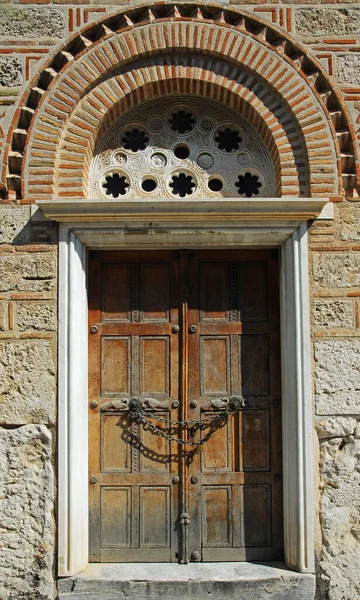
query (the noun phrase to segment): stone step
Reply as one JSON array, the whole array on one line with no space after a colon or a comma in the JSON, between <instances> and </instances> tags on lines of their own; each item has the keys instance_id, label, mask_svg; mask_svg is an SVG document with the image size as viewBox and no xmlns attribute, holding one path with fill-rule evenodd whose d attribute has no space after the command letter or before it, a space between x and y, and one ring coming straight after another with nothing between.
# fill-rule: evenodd
<instances>
[{"instance_id":1,"label":"stone step","mask_svg":"<svg viewBox=\"0 0 360 600\"><path fill-rule=\"evenodd\" d=\"M167 564L160 563L152 564L90 564L86 571L75 576L59 579L58 584L58 600L193 600L314 600L315 590L315 576L311 574L302 574L289 570L283 563L261 564L235 563L194 563L189 565Z\"/></svg>"}]
</instances>

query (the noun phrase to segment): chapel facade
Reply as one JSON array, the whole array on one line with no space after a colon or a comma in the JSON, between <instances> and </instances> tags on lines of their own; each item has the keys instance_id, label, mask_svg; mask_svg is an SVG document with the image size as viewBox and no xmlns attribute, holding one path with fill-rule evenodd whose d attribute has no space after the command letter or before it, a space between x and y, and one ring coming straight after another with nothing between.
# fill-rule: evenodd
<instances>
[{"instance_id":1,"label":"chapel facade","mask_svg":"<svg viewBox=\"0 0 360 600\"><path fill-rule=\"evenodd\" d=\"M0 9L1 198L0 203L0 462L2 471L0 581L0 598L35 600L142 598L235 598L311 600L357 600L360 595L359 449L360 445L360 233L359 208L360 8L356 3L311 5L295 2L161 2L69 3L5 4Z\"/></svg>"}]
</instances>

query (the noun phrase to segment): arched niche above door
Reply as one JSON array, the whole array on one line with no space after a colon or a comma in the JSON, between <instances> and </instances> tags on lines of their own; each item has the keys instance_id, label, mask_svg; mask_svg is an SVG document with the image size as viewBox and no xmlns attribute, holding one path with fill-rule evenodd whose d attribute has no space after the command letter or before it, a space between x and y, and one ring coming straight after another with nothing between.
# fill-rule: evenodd
<instances>
[{"instance_id":1,"label":"arched niche above door","mask_svg":"<svg viewBox=\"0 0 360 600\"><path fill-rule=\"evenodd\" d=\"M115 121L98 141L91 164L89 192L90 199L171 198L247 198L276 197L281 181L276 181L275 168L268 148L253 126L240 114L218 103L193 96L169 96L141 104L138 108L133 109Z\"/></svg>"}]
</instances>

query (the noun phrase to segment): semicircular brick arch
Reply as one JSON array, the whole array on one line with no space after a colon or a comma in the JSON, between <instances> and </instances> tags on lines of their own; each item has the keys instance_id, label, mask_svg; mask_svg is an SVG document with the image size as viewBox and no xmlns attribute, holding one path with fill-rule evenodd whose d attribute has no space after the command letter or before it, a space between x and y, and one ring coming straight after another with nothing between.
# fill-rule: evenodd
<instances>
[{"instance_id":1,"label":"semicircular brick arch","mask_svg":"<svg viewBox=\"0 0 360 600\"><path fill-rule=\"evenodd\" d=\"M237 10L226 10L220 6L199 3L179 5L167 2L151 6L141 6L131 10L124 10L84 29L81 33L74 36L63 50L56 54L32 84L31 89L25 93L8 137L8 186L21 197L28 199L54 195L55 168L58 149L65 127L70 132L71 115L92 89L96 109L96 90L111 73L142 57L172 51L198 52L224 60L238 69L243 69L249 74L257 72L259 89L262 82L268 82L261 94L274 94L274 100L281 98L288 107L295 126L301 128L306 149L309 171L310 193L315 196L337 196L343 192L338 173L343 174L344 183L347 190L355 185L355 147L353 132L348 122L346 110L318 63L306 56L304 51L286 34L252 16L243 14ZM340 153L339 137L345 136L344 129L350 131L350 141L347 148ZM251 91L254 95L253 106L262 101L255 86ZM93 129L98 127L94 117L88 114L89 127ZM138 86L135 79L129 86L134 91ZM74 133L79 145L86 143ZM61 162L57 161L58 175L62 170ZM112 109L112 100L110 96L108 110ZM25 186L25 173L30 175Z\"/></svg>"},{"instance_id":2,"label":"semicircular brick arch","mask_svg":"<svg viewBox=\"0 0 360 600\"><path fill-rule=\"evenodd\" d=\"M296 132L289 112L281 101L272 99L272 108L251 89L256 86L257 79L245 72L240 74L233 67L219 61L214 62L203 57L187 60L185 56L180 55L171 61L166 57L157 57L156 64L149 65L149 61L143 61L142 65L106 80L89 93L75 110L63 132L62 139L58 149L56 170L57 175L54 193L57 197L87 197L88 170L97 141L115 121L128 110L143 102L169 94L174 95L193 95L217 101L231 108L240 114L254 126L268 148L274 166L277 182L277 194L289 196L309 195L305 145L300 129ZM98 123L98 127L89 127L89 114L94 119L93 124ZM82 136L84 143L79 147L78 140Z\"/></svg>"}]
</instances>

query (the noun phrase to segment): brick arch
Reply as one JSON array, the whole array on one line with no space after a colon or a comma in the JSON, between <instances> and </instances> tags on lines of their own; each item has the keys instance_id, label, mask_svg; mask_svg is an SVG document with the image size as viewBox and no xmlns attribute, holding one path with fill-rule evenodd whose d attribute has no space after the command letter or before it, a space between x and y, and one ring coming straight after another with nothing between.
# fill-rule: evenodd
<instances>
[{"instance_id":1,"label":"brick arch","mask_svg":"<svg viewBox=\"0 0 360 600\"><path fill-rule=\"evenodd\" d=\"M146 61L139 66L104 81L86 95L80 105L76 108L63 132L62 140L58 148L56 170L58 174L54 194L58 197L87 197L88 171L97 141L115 121L127 111L143 102L169 94L174 95L193 95L213 100L225 105L237 112L250 122L262 138L269 151L274 166L277 183L277 194L289 196L309 195L305 144L300 130L295 131L289 112L281 102L277 101L270 110L265 99L261 100L252 89L257 83L257 78L246 73L239 75L233 67L219 61L214 62L199 56L196 62L193 56L189 61L181 55L170 62L166 55L162 60L157 57L156 64ZM92 112L98 127L89 127L88 117ZM76 140L83 136L84 143L80 148Z\"/></svg>"},{"instance_id":2,"label":"brick arch","mask_svg":"<svg viewBox=\"0 0 360 600\"><path fill-rule=\"evenodd\" d=\"M338 172L345 174L345 183L347 188L355 183L354 168L355 147L351 146L344 165L337 138L348 125L345 109L319 66L305 56L304 51L287 36L260 20L236 10L225 10L220 6L197 3L182 5L163 3L121 12L83 30L80 35L75 35L64 49L53 58L33 83L30 90L25 94L9 134L8 147L9 186L22 198L48 197L54 194L55 159L58 145L76 107L91 90L103 82L109 73L140 58L161 52L181 50L198 52L225 60L230 64L249 73L256 72L260 82L267 82L267 92L282 99L289 108L294 126L302 129L308 159L310 190L312 195L335 196L343 191ZM24 173L31 165L29 185L25 185Z\"/></svg>"},{"instance_id":3,"label":"brick arch","mask_svg":"<svg viewBox=\"0 0 360 600\"><path fill-rule=\"evenodd\" d=\"M296 170L308 170L309 189L305 193L316 196L336 195L338 191L336 158L328 122L314 94L307 89L298 73L280 57L241 32L216 25L180 21L154 23L103 40L88 51L84 51L81 57L65 70L60 82L50 93L45 106L37 115L37 122L25 156L25 169L31 160L33 177L28 186L24 177L23 195L29 199L56 192L53 184L61 179L62 162L58 163L55 175L55 157L59 156L59 148L54 149L54 159L51 160L48 142L51 136L46 134L50 121L58 130L58 139L62 147L74 149L74 153L69 155L70 161L79 162L80 172L86 171L86 165L75 149L85 145L84 135L74 134L72 120L79 112L79 102L84 109L84 101L89 95L92 99L83 115L83 121L90 123L89 137L93 136L99 122L99 111L95 119L90 117L96 108L104 115L104 110L111 110L114 99L119 92L111 88L110 81L117 81L121 90L130 92L142 87L145 75L141 64L136 73L131 71L132 62L153 55L166 54L164 64L148 73L148 81L154 83L160 78L165 81L171 79L176 68L168 53L169 48L197 52L201 51L211 56L213 66L210 70L209 80L238 94L244 89L244 100L250 102L256 110L270 110L266 117L271 124L272 134L276 143L283 146L285 156L291 152L288 132L281 132L281 124L270 104L283 103L285 113L287 108L287 128L295 137L302 133L305 149L297 163L290 165ZM59 194L71 197L83 197L79 181L68 180L68 186L61 180ZM218 73L219 56L226 56L229 74ZM282 186L282 193L298 195L299 187L294 181L292 185ZM46 157L34 161L31 150L33 146ZM52 169L51 177L43 180L43 163ZM191 67L185 67L180 64L179 69L183 80ZM115 80L108 76L120 67L121 71ZM243 83L239 86L238 77L239 67L242 72ZM40 185L33 185L37 180L37 171L41 172ZM263 97L269 97L268 106L264 106ZM323 161L317 161L320 147ZM67 128L66 143L62 143ZM208 44L204 49L205 38Z\"/></svg>"}]
</instances>

